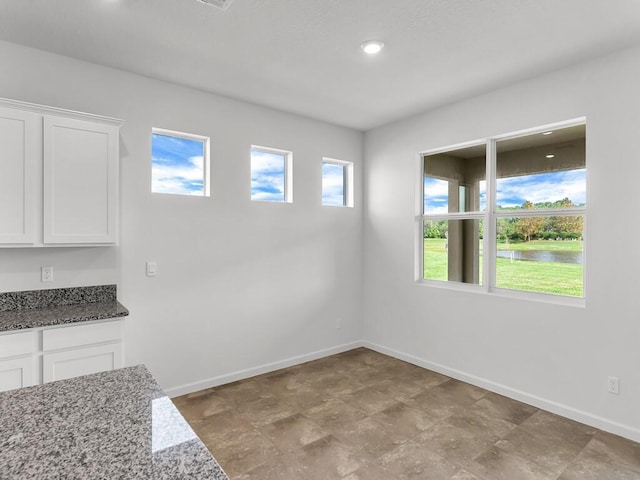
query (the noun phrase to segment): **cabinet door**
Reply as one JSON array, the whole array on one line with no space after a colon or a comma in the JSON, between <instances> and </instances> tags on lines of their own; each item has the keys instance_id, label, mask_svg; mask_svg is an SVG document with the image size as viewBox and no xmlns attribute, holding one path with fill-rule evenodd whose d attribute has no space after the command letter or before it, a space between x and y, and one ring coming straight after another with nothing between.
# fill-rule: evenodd
<instances>
[{"instance_id":1,"label":"cabinet door","mask_svg":"<svg viewBox=\"0 0 640 480\"><path fill-rule=\"evenodd\" d=\"M38 383L35 377L34 360L32 355L27 357L17 358L5 360L0 360L0 392L34 385Z\"/></svg>"},{"instance_id":2,"label":"cabinet door","mask_svg":"<svg viewBox=\"0 0 640 480\"><path fill-rule=\"evenodd\" d=\"M39 141L38 134L38 116L32 113L8 108L0 107L0 244L31 244L35 242L35 219L36 197L39 197L38 168L39 151L36 147Z\"/></svg>"},{"instance_id":3,"label":"cabinet door","mask_svg":"<svg viewBox=\"0 0 640 480\"><path fill-rule=\"evenodd\" d=\"M43 382L47 382L71 378L89 374L121 368L123 355L121 342L111 344L88 347L71 350L52 353L45 353L43 356Z\"/></svg>"},{"instance_id":4,"label":"cabinet door","mask_svg":"<svg viewBox=\"0 0 640 480\"><path fill-rule=\"evenodd\" d=\"M45 244L113 244L117 242L118 174L119 155L118 150L118 127L110 125L82 120L44 115L43 145L44 149L43 178L44 198L43 239Z\"/></svg>"}]
</instances>

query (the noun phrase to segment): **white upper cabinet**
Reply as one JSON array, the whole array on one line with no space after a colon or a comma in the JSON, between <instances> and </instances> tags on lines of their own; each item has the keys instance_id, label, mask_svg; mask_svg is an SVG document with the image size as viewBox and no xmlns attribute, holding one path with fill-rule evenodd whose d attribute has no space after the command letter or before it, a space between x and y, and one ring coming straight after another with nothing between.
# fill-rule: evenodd
<instances>
[{"instance_id":1,"label":"white upper cabinet","mask_svg":"<svg viewBox=\"0 0 640 480\"><path fill-rule=\"evenodd\" d=\"M38 165L39 153L37 148L39 117L33 113L6 108L0 106L0 243L30 244L35 242L36 238L35 210L39 187L39 180Z\"/></svg>"},{"instance_id":2,"label":"white upper cabinet","mask_svg":"<svg viewBox=\"0 0 640 480\"><path fill-rule=\"evenodd\" d=\"M9 100L0 99L0 212L0 246L43 246L116 245L118 240L119 128L122 122L116 119Z\"/></svg>"},{"instance_id":3,"label":"white upper cabinet","mask_svg":"<svg viewBox=\"0 0 640 480\"><path fill-rule=\"evenodd\" d=\"M44 116L44 224L43 236L45 244L84 244L117 243L118 158L118 127L76 119L51 116Z\"/></svg>"}]
</instances>

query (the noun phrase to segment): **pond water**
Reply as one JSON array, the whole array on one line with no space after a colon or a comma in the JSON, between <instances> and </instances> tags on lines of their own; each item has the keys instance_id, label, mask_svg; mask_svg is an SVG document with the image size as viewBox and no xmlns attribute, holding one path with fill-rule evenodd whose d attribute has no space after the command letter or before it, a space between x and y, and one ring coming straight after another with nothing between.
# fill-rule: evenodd
<instances>
[{"instance_id":1,"label":"pond water","mask_svg":"<svg viewBox=\"0 0 640 480\"><path fill-rule=\"evenodd\" d=\"M540 251L530 250L526 251L500 250L497 253L497 257L518 260L533 261L562 263L579 264L583 264L583 252L552 251Z\"/></svg>"}]
</instances>

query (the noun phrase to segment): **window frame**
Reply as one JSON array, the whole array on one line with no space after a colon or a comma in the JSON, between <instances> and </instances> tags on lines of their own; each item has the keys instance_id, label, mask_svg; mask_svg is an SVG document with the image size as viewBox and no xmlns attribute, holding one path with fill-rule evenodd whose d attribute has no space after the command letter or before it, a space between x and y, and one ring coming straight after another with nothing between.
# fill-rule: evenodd
<instances>
[{"instance_id":1,"label":"window frame","mask_svg":"<svg viewBox=\"0 0 640 480\"><path fill-rule=\"evenodd\" d=\"M496 174L497 156L496 142L531 135L541 134L547 131L582 125L588 126L586 116L475 140L422 151L417 155L416 172L415 235L416 239L415 258L415 282L426 286L513 298L581 307L586 306L587 290L587 268L586 255L583 255L582 274L583 291L581 297L496 287L496 264L497 232L496 226L498 218L529 217L579 216L583 217L583 252L587 252L587 201L583 207L562 208L526 211L497 210L495 202L497 182ZM426 156L453 151L486 144L486 204L485 211L464 212L455 212L443 214L424 214L424 160ZM482 258L482 273L481 284L424 279L424 222L432 220L465 220L474 219L483 221ZM588 198L588 184L585 192Z\"/></svg>"},{"instance_id":2,"label":"window frame","mask_svg":"<svg viewBox=\"0 0 640 480\"><path fill-rule=\"evenodd\" d=\"M153 194L178 195L184 197L192 197L199 198L210 197L212 179L211 177L210 154L210 137L202 135L183 132L160 128L152 127L151 132L151 177L152 181L151 192ZM177 193L161 192L157 192L153 191L153 135L158 135L194 141L198 141L203 143L203 189L202 194L194 195L189 195Z\"/></svg>"},{"instance_id":3,"label":"window frame","mask_svg":"<svg viewBox=\"0 0 640 480\"><path fill-rule=\"evenodd\" d=\"M323 157L321 164L321 205L324 207L354 208L354 189L353 185L354 179L354 166L353 162L345 161L333 158ZM322 172L322 168L325 163L343 167L343 198L344 200L342 205L330 205L324 204L322 199L324 195L324 175Z\"/></svg>"},{"instance_id":4,"label":"window frame","mask_svg":"<svg viewBox=\"0 0 640 480\"><path fill-rule=\"evenodd\" d=\"M293 204L293 151L255 145L251 145L249 158L250 162L250 200L253 202L257 202L277 204ZM284 170L284 197L282 201L278 200L265 200L252 198L251 193L251 183L253 174L252 163L254 151L263 153L280 155L284 157L285 161Z\"/></svg>"}]
</instances>

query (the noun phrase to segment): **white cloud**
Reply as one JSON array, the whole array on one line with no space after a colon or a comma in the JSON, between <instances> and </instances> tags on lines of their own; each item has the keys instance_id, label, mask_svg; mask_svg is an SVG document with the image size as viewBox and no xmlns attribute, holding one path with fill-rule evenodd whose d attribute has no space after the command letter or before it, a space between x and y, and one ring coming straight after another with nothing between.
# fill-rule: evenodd
<instances>
[{"instance_id":1,"label":"white cloud","mask_svg":"<svg viewBox=\"0 0 640 480\"><path fill-rule=\"evenodd\" d=\"M188 195L203 195L204 169L204 161L203 156L189 157L187 164L178 164L173 160L165 158L153 158L152 175L152 191L156 193L166 193Z\"/></svg>"},{"instance_id":2,"label":"white cloud","mask_svg":"<svg viewBox=\"0 0 640 480\"><path fill-rule=\"evenodd\" d=\"M503 207L519 206L527 200L533 203L561 200L566 197L572 200L574 204L586 203L586 196L585 169L562 172L498 179L497 192L497 204Z\"/></svg>"},{"instance_id":3,"label":"white cloud","mask_svg":"<svg viewBox=\"0 0 640 480\"><path fill-rule=\"evenodd\" d=\"M251 197L253 200L274 201L284 201L285 172L285 155L276 153L265 152L253 150L251 156Z\"/></svg>"},{"instance_id":4,"label":"white cloud","mask_svg":"<svg viewBox=\"0 0 640 480\"><path fill-rule=\"evenodd\" d=\"M424 204L425 213L432 214L441 214L448 213L448 196L449 186L448 181L425 176L424 183L424 191L425 195Z\"/></svg>"},{"instance_id":5,"label":"white cloud","mask_svg":"<svg viewBox=\"0 0 640 480\"><path fill-rule=\"evenodd\" d=\"M447 197L448 195L449 186L448 181L434 178L430 177L425 177L425 183L424 181L425 188L425 192L431 197Z\"/></svg>"},{"instance_id":6,"label":"white cloud","mask_svg":"<svg viewBox=\"0 0 640 480\"><path fill-rule=\"evenodd\" d=\"M326 163L323 165L322 188L322 201L323 205L332 206L343 206L345 201L344 196L344 166Z\"/></svg>"}]
</instances>

